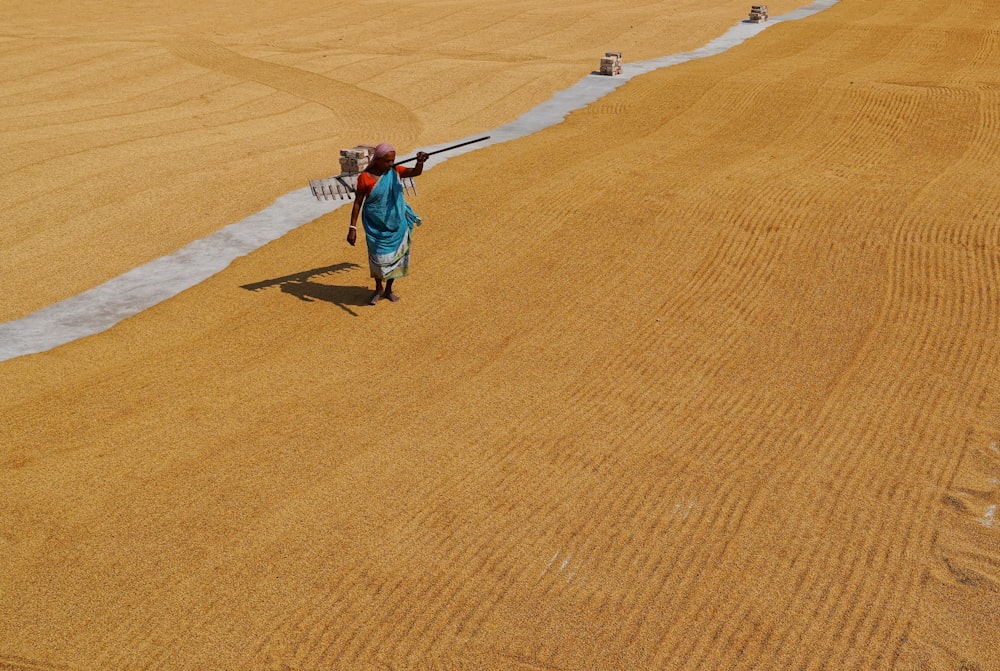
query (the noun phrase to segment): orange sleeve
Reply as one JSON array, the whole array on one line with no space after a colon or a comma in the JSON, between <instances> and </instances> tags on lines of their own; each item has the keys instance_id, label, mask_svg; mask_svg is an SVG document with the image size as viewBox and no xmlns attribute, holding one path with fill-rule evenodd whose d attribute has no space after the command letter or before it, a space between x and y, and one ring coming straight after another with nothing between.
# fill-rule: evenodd
<instances>
[{"instance_id":1,"label":"orange sleeve","mask_svg":"<svg viewBox=\"0 0 1000 671\"><path fill-rule=\"evenodd\" d=\"M376 180L373 176L366 172L363 172L358 175L356 190L356 198L359 200L364 199L370 193L376 182Z\"/></svg>"}]
</instances>

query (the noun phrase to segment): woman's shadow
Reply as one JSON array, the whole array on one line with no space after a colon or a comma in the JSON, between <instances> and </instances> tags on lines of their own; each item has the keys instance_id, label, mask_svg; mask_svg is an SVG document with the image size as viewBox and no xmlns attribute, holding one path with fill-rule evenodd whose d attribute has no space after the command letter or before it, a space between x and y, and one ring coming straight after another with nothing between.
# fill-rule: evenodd
<instances>
[{"instance_id":1,"label":"woman's shadow","mask_svg":"<svg viewBox=\"0 0 1000 671\"><path fill-rule=\"evenodd\" d=\"M350 307L367 305L371 294L371 288L363 286L323 284L312 280L316 277L345 272L360 266L353 263L338 263L330 266L304 271L281 277L245 285L240 288L255 291L277 287L283 292L306 302L322 301L336 305L353 316L358 314Z\"/></svg>"}]
</instances>

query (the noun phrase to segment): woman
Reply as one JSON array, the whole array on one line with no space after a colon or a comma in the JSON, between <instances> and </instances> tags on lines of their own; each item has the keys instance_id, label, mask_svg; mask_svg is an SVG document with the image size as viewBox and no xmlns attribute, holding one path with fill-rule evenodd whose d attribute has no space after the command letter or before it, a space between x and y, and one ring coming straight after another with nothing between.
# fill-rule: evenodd
<instances>
[{"instance_id":1,"label":"woman","mask_svg":"<svg viewBox=\"0 0 1000 671\"><path fill-rule=\"evenodd\" d=\"M356 244L358 215L360 214L365 231L371 275L375 280L375 290L368 303L374 305L383 297L395 303L400 297L392 291L394 279L408 275L411 233L414 225L420 225L421 220L404 200L401 178L419 176L429 155L418 151L415 168L393 167L396 155L394 148L387 143L381 143L375 148L373 157L365 171L358 176L355 201L352 210L347 241L352 246Z\"/></svg>"}]
</instances>

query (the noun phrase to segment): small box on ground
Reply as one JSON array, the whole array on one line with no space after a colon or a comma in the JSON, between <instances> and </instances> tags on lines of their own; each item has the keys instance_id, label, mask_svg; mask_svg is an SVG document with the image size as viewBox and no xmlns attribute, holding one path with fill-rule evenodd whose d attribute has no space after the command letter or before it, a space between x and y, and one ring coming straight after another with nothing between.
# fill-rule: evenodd
<instances>
[{"instance_id":1,"label":"small box on ground","mask_svg":"<svg viewBox=\"0 0 1000 671\"><path fill-rule=\"evenodd\" d=\"M600 74L608 76L620 75L622 71L622 56L621 52L606 52L605 57L601 58L600 65Z\"/></svg>"},{"instance_id":2,"label":"small box on ground","mask_svg":"<svg viewBox=\"0 0 1000 671\"><path fill-rule=\"evenodd\" d=\"M748 22L757 23L768 20L768 9L766 5L752 5L749 15Z\"/></svg>"}]
</instances>

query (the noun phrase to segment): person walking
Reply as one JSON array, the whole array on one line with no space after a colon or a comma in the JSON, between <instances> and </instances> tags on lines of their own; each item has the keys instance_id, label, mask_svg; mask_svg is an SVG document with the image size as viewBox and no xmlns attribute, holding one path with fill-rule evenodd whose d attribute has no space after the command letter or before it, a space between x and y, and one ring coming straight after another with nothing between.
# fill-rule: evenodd
<instances>
[{"instance_id":1,"label":"person walking","mask_svg":"<svg viewBox=\"0 0 1000 671\"><path fill-rule=\"evenodd\" d=\"M421 220L405 200L401 178L420 176L429 154L418 151L415 167L393 166L396 156L395 148L384 142L375 147L374 156L365 171L359 174L347 238L348 243L354 247L357 237L357 222L360 215L365 232L371 276L375 279L375 290L368 303L373 306L383 297L395 303L400 298L393 290L394 280L408 275L410 250L413 227L421 224Z\"/></svg>"}]
</instances>

